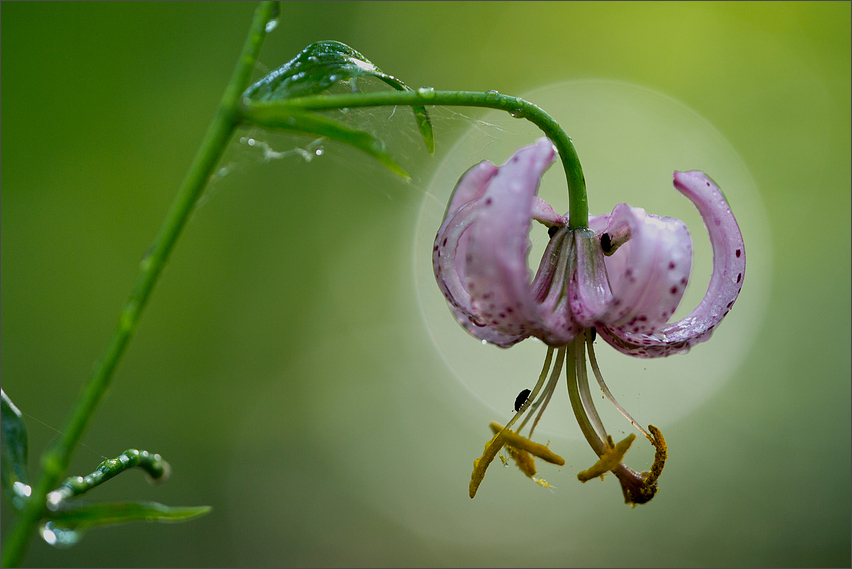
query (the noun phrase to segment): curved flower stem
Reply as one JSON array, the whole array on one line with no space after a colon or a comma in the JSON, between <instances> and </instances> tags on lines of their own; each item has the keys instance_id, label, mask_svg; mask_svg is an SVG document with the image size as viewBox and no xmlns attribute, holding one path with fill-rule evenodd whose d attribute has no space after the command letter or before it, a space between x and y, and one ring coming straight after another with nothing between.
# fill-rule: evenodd
<instances>
[{"instance_id":1,"label":"curved flower stem","mask_svg":"<svg viewBox=\"0 0 852 569\"><path fill-rule=\"evenodd\" d=\"M539 107L523 99L492 92L440 91L421 89L412 91L395 91L330 95L319 95L268 102L255 102L245 101L241 113L244 121L260 126L271 117L271 111L280 110L282 118L286 118L288 109L301 110L314 110L401 105L411 106L424 105L464 106L489 108L507 111L514 117L527 119L540 128L556 146L565 171L568 186L570 219L568 224L571 229L588 227L588 207L584 176L576 151L570 138L554 119Z\"/></svg>"},{"instance_id":2,"label":"curved flower stem","mask_svg":"<svg viewBox=\"0 0 852 569\"><path fill-rule=\"evenodd\" d=\"M3 543L2 562L3 567L17 565L21 562L30 538L38 523L45 513L47 494L58 485L68 466L73 452L108 387L117 365L139 321L141 313L178 237L238 123L240 95L247 87L261 46L266 34L265 25L278 15L278 2L261 2L254 15L250 30L234 72L222 98L220 105L150 251L141 261L141 271L134 289L121 313L117 329L86 382L70 417L62 430L63 435L42 455L42 475L33 486L32 494L15 525Z\"/></svg>"}]
</instances>

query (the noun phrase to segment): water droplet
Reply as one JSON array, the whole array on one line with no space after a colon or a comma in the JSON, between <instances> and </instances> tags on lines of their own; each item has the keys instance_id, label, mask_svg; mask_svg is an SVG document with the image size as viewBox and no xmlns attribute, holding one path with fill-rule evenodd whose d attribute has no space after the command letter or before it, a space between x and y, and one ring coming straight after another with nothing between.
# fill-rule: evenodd
<instances>
[{"instance_id":1,"label":"water droplet","mask_svg":"<svg viewBox=\"0 0 852 569\"><path fill-rule=\"evenodd\" d=\"M510 116L514 118L523 118L523 114L521 110L516 109L514 110L509 112Z\"/></svg>"},{"instance_id":2,"label":"water droplet","mask_svg":"<svg viewBox=\"0 0 852 569\"><path fill-rule=\"evenodd\" d=\"M316 63L318 62L318 58L315 56L309 56L308 59L308 61L312 63Z\"/></svg>"},{"instance_id":3,"label":"water droplet","mask_svg":"<svg viewBox=\"0 0 852 569\"><path fill-rule=\"evenodd\" d=\"M315 151L316 156L322 156L324 152L324 149L322 148L317 148Z\"/></svg>"},{"instance_id":4,"label":"water droplet","mask_svg":"<svg viewBox=\"0 0 852 569\"><path fill-rule=\"evenodd\" d=\"M58 490L54 490L47 495L47 508L51 511L57 511L65 496L62 491Z\"/></svg>"},{"instance_id":5,"label":"water droplet","mask_svg":"<svg viewBox=\"0 0 852 569\"><path fill-rule=\"evenodd\" d=\"M498 94L500 93L496 90L488 90L487 93L492 94Z\"/></svg>"},{"instance_id":6,"label":"water droplet","mask_svg":"<svg viewBox=\"0 0 852 569\"><path fill-rule=\"evenodd\" d=\"M250 137L247 141L247 143L248 145L253 147L256 143L255 139L251 138Z\"/></svg>"},{"instance_id":7,"label":"water droplet","mask_svg":"<svg viewBox=\"0 0 852 569\"><path fill-rule=\"evenodd\" d=\"M435 94L435 89L432 87L425 86L427 87L422 87L418 89L418 93L422 96L429 98L434 98Z\"/></svg>"},{"instance_id":8,"label":"water droplet","mask_svg":"<svg viewBox=\"0 0 852 569\"><path fill-rule=\"evenodd\" d=\"M487 345L487 341L485 340L481 340L482 344L483 345Z\"/></svg>"},{"instance_id":9,"label":"water droplet","mask_svg":"<svg viewBox=\"0 0 852 569\"><path fill-rule=\"evenodd\" d=\"M266 34L271 32L277 27L278 23L277 19L273 19L266 23L265 30Z\"/></svg>"},{"instance_id":10,"label":"water droplet","mask_svg":"<svg viewBox=\"0 0 852 569\"><path fill-rule=\"evenodd\" d=\"M15 481L13 484L12 489L15 494L19 496L25 497L29 497L31 494L31 488L30 486L19 481Z\"/></svg>"},{"instance_id":11,"label":"water droplet","mask_svg":"<svg viewBox=\"0 0 852 569\"><path fill-rule=\"evenodd\" d=\"M67 548L72 546L78 542L82 534L78 531L70 530L59 527L52 521L47 521L40 529L41 536L47 544L59 548Z\"/></svg>"},{"instance_id":12,"label":"water droplet","mask_svg":"<svg viewBox=\"0 0 852 569\"><path fill-rule=\"evenodd\" d=\"M333 74L329 76L329 80L332 82L336 82L340 77L340 76L336 74Z\"/></svg>"},{"instance_id":13,"label":"water droplet","mask_svg":"<svg viewBox=\"0 0 852 569\"><path fill-rule=\"evenodd\" d=\"M30 486L19 481L15 481L12 486L12 493L13 491L12 502L16 509L22 509L26 503L27 498L31 495L31 488Z\"/></svg>"}]
</instances>

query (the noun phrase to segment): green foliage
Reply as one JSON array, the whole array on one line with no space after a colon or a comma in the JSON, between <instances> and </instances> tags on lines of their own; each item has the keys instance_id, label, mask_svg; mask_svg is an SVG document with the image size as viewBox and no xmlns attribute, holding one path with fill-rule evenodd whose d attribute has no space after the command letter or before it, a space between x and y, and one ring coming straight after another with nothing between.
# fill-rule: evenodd
<instances>
[{"instance_id":1,"label":"green foliage","mask_svg":"<svg viewBox=\"0 0 852 569\"><path fill-rule=\"evenodd\" d=\"M386 151L384 145L368 133L351 129L311 112L286 109L286 103L290 99L320 96L325 91L342 81L353 81L359 77L374 77L399 91L413 91L395 76L384 73L357 51L342 43L334 41L322 41L311 44L290 61L251 85L243 94L244 102L249 102L244 113L244 119L260 126L322 136L348 144L373 156L394 172L408 178L408 176ZM421 134L430 153L434 152L434 140L431 121L424 105L411 105ZM262 103L285 103L281 105L266 106Z\"/></svg>"},{"instance_id":2,"label":"green foliage","mask_svg":"<svg viewBox=\"0 0 852 569\"><path fill-rule=\"evenodd\" d=\"M4 391L0 390L0 396L2 396L2 487L4 492L9 492L15 482L28 483L28 469L27 465L28 453L28 439L26 427L20 412L17 407L13 404Z\"/></svg>"},{"instance_id":3,"label":"green foliage","mask_svg":"<svg viewBox=\"0 0 852 569\"><path fill-rule=\"evenodd\" d=\"M208 506L194 507L170 507L154 502L139 501L141 502L102 503L93 504L81 502L65 502L57 511L48 513L42 534L46 541L52 545L61 546L70 546L77 542L84 532L92 527L114 525L135 521L142 521L166 523L177 523L191 520L207 513L212 509Z\"/></svg>"}]
</instances>

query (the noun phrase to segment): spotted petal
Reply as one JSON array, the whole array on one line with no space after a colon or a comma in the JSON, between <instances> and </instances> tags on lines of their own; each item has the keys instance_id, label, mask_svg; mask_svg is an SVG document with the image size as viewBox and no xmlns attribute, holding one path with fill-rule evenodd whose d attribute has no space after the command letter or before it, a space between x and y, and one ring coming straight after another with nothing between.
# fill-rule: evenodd
<instances>
[{"instance_id":1,"label":"spotted petal","mask_svg":"<svg viewBox=\"0 0 852 569\"><path fill-rule=\"evenodd\" d=\"M470 240L465 258L468 291L474 313L497 332L513 336L530 334L539 314L531 291L527 257L529 242L528 235L533 207L541 176L555 159L555 151L549 139L541 138L533 145L520 149L495 175L482 198L482 209L472 227Z\"/></svg>"},{"instance_id":2,"label":"spotted petal","mask_svg":"<svg viewBox=\"0 0 852 569\"><path fill-rule=\"evenodd\" d=\"M622 291L633 299L630 312L623 314L617 310L607 317L606 326L599 327L598 332L604 339L621 352L638 357L656 357L685 352L694 344L706 341L733 305L742 286L745 267L745 255L743 239L736 221L721 192L708 176L698 171L674 172L674 186L693 202L701 215L709 235L714 254L713 270L708 288L703 299L691 314L679 321L658 327L645 326L636 331L629 325L630 319L645 314L650 323L653 313L644 313L654 307L653 297L658 300L659 318L668 312L667 319L673 311L664 301L664 293L682 293L682 287L676 283L667 290L661 286L664 270L671 265L655 262L656 254L644 250L649 247L668 244L671 261L677 270L681 263L674 255L677 250L677 236L682 231L673 227L671 232L660 232L665 221L647 215L640 227L643 232L649 227L658 226L656 238L650 231L651 241L635 240L635 233L622 248L630 247L621 275L629 281L612 284L615 297ZM656 295L651 297L633 296L627 271L644 271L647 278L656 279L657 285L648 289ZM638 214L624 210L618 213L614 210L609 222L612 228L622 220L635 224ZM641 264L640 260L646 260L650 265ZM621 253L620 248L613 257ZM628 323L623 322L629 316Z\"/></svg>"},{"instance_id":3,"label":"spotted petal","mask_svg":"<svg viewBox=\"0 0 852 569\"><path fill-rule=\"evenodd\" d=\"M487 188L489 183L498 170L498 168L490 162L484 160L468 169L460 178L452 193L445 213L444 220L451 216L456 212L464 205L483 196Z\"/></svg>"},{"instance_id":4,"label":"spotted petal","mask_svg":"<svg viewBox=\"0 0 852 569\"><path fill-rule=\"evenodd\" d=\"M630 234L629 240L607 259L607 268L613 297L608 311L600 320L614 331L638 334L650 334L662 327L675 311L684 293L692 265L692 242L687 228L680 220L649 215L641 208L634 208L622 203L615 207L609 217L606 235Z\"/></svg>"},{"instance_id":5,"label":"spotted petal","mask_svg":"<svg viewBox=\"0 0 852 569\"><path fill-rule=\"evenodd\" d=\"M459 324L475 337L503 347L508 347L524 339L527 335L509 335L503 334L487 326L474 313L466 284L464 267L470 226L477 217L482 201L477 199L464 205L446 220L438 232L433 250L433 267L437 282Z\"/></svg>"}]
</instances>

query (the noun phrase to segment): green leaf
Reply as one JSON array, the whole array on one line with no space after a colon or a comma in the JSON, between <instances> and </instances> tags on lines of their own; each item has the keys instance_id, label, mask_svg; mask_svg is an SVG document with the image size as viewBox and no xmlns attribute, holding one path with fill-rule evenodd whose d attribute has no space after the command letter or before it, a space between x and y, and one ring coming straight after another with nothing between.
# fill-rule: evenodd
<instances>
[{"instance_id":1,"label":"green leaf","mask_svg":"<svg viewBox=\"0 0 852 569\"><path fill-rule=\"evenodd\" d=\"M77 531L84 530L90 527L111 525L135 521L143 521L167 523L177 523L187 521L211 512L211 507L207 506L193 507L169 507L157 502L137 502L105 503L65 502L62 508L55 512L48 512L47 518L57 527L67 531Z\"/></svg>"},{"instance_id":2,"label":"green leaf","mask_svg":"<svg viewBox=\"0 0 852 569\"><path fill-rule=\"evenodd\" d=\"M26 427L21 414L17 407L13 404L4 391L0 390L0 396L2 400L2 484L4 491L11 491L14 482L28 483L28 439Z\"/></svg>"},{"instance_id":3,"label":"green leaf","mask_svg":"<svg viewBox=\"0 0 852 569\"><path fill-rule=\"evenodd\" d=\"M309 45L292 60L270 73L249 87L244 93L244 97L256 102L268 102L317 95L330 88L338 82L361 76L375 77L399 91L412 90L400 80L383 72L357 51L342 43L334 41L321 41ZM414 115L429 152L434 153L434 140L430 118L424 106L413 106Z\"/></svg>"},{"instance_id":4,"label":"green leaf","mask_svg":"<svg viewBox=\"0 0 852 569\"><path fill-rule=\"evenodd\" d=\"M398 164L387 151L385 145L368 133L352 129L316 113L273 105L254 104L244 110L243 117L246 122L267 128L272 128L289 131L299 134L320 136L346 143L371 155L392 171L409 180L410 175Z\"/></svg>"}]
</instances>

